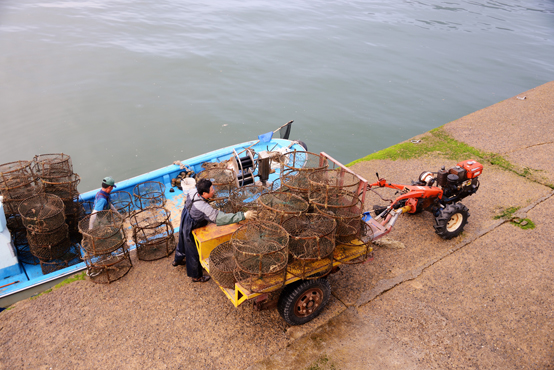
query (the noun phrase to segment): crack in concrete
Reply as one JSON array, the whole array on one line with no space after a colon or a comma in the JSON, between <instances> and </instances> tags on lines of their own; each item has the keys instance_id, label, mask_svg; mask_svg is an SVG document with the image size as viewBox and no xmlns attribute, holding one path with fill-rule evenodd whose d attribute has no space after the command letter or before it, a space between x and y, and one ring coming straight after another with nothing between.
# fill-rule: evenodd
<instances>
[{"instance_id":1,"label":"crack in concrete","mask_svg":"<svg viewBox=\"0 0 554 370\"><path fill-rule=\"evenodd\" d=\"M345 309L346 308L350 307L341 299L332 291L331 292L331 293L340 303L344 305Z\"/></svg>"},{"instance_id":2,"label":"crack in concrete","mask_svg":"<svg viewBox=\"0 0 554 370\"><path fill-rule=\"evenodd\" d=\"M508 154L516 152L522 150L528 149L533 147L545 145L552 144L554 143L554 141L551 141L547 142L539 143L523 147L508 151L501 153L502 154Z\"/></svg>"},{"instance_id":3,"label":"crack in concrete","mask_svg":"<svg viewBox=\"0 0 554 370\"><path fill-rule=\"evenodd\" d=\"M379 281L374 288L362 294L354 306L357 310L361 306L370 302L382 294L407 281L413 280L420 276L423 272L423 271L464 247L474 242L505 223L509 222L512 219L502 219L493 224L459 245L451 248L438 257L429 261L422 265L414 269L410 270L390 279L384 279ZM525 208L517 212L515 215L520 218L525 218L528 212L541 203L554 196L554 191L548 195L540 198Z\"/></svg>"}]
</instances>

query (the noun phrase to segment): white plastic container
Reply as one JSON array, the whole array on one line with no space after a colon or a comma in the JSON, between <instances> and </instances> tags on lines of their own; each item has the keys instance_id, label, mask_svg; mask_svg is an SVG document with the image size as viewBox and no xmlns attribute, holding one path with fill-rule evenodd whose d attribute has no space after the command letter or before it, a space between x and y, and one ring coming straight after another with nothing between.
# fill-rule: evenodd
<instances>
[{"instance_id":1,"label":"white plastic container","mask_svg":"<svg viewBox=\"0 0 554 370\"><path fill-rule=\"evenodd\" d=\"M181 180L181 184L182 190L184 194L188 194L189 191L195 188L196 184L196 180L193 178L185 178Z\"/></svg>"}]
</instances>

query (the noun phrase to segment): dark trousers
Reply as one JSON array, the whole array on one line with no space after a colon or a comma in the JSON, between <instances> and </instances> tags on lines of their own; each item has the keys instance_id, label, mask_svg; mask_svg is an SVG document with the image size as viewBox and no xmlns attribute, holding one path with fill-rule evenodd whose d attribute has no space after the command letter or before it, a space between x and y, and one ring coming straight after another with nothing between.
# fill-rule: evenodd
<instances>
[{"instance_id":1,"label":"dark trousers","mask_svg":"<svg viewBox=\"0 0 554 370\"><path fill-rule=\"evenodd\" d=\"M184 207L181 215L181 219L179 235L179 239L175 254L175 260L177 263L182 261L186 256L186 262L187 276L194 278L200 278L203 274L202 267L200 263L199 257L192 233L194 229L204 226L208 223L205 221L197 221L192 218L186 207Z\"/></svg>"}]
</instances>

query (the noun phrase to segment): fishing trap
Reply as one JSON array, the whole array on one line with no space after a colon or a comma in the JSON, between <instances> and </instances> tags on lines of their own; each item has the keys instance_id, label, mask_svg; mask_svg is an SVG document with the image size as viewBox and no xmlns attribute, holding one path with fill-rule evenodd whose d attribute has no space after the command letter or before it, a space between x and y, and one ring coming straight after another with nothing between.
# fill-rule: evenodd
<instances>
[{"instance_id":1,"label":"fishing trap","mask_svg":"<svg viewBox=\"0 0 554 370\"><path fill-rule=\"evenodd\" d=\"M41 178L46 178L51 179L69 176L73 174L73 168L71 159L69 155L61 153L57 153L55 154L44 154L35 156L33 160L34 164L34 172Z\"/></svg>"},{"instance_id":2,"label":"fishing trap","mask_svg":"<svg viewBox=\"0 0 554 370\"><path fill-rule=\"evenodd\" d=\"M356 264L365 262L372 257L373 247L372 249L373 233L372 228L360 219L360 222L359 230L355 236L344 238L342 242L337 239L337 245L334 252L334 260L346 264Z\"/></svg>"},{"instance_id":3,"label":"fishing trap","mask_svg":"<svg viewBox=\"0 0 554 370\"><path fill-rule=\"evenodd\" d=\"M65 222L65 207L62 199L55 195L49 194L40 194L28 198L22 201L18 208L23 223L29 232L30 231L36 233L43 233L52 231L62 226Z\"/></svg>"},{"instance_id":4,"label":"fishing trap","mask_svg":"<svg viewBox=\"0 0 554 370\"><path fill-rule=\"evenodd\" d=\"M175 250L176 246L174 232L170 219L171 213L167 210L161 207L154 207L139 211L130 216L130 222L133 228L133 240L137 248L137 255L140 260L152 261L167 257Z\"/></svg>"},{"instance_id":5,"label":"fishing trap","mask_svg":"<svg viewBox=\"0 0 554 370\"><path fill-rule=\"evenodd\" d=\"M236 188L232 190L229 200L230 206L230 212L234 213L239 212L245 212L251 210L257 210L259 206L258 199L262 194L265 194L271 191L271 188L263 186L253 185L247 185L247 186Z\"/></svg>"},{"instance_id":6,"label":"fishing trap","mask_svg":"<svg viewBox=\"0 0 554 370\"><path fill-rule=\"evenodd\" d=\"M131 194L125 191L116 191L110 193L110 201L116 210L125 217L129 217L134 209L134 206Z\"/></svg>"},{"instance_id":7,"label":"fishing trap","mask_svg":"<svg viewBox=\"0 0 554 370\"><path fill-rule=\"evenodd\" d=\"M280 183L281 191L285 191L287 190L299 196L308 201L309 189L309 185L308 176L315 171L326 169L328 166L327 158L318 154L305 151L293 151L280 156L279 160L281 169L280 174Z\"/></svg>"},{"instance_id":8,"label":"fishing trap","mask_svg":"<svg viewBox=\"0 0 554 370\"><path fill-rule=\"evenodd\" d=\"M79 222L78 226L79 230L83 235L82 245L88 255L93 256L99 256L110 253L117 249L121 248L126 242L125 234L123 228L123 217L118 213L110 210L96 212L86 216Z\"/></svg>"},{"instance_id":9,"label":"fishing trap","mask_svg":"<svg viewBox=\"0 0 554 370\"><path fill-rule=\"evenodd\" d=\"M286 268L288 260L288 248L289 236L285 229L278 225L272 222L268 222L252 221L242 226L234 232L231 238L231 243L236 264L235 277L244 287L252 292L265 292L277 289L283 286L286 278Z\"/></svg>"},{"instance_id":10,"label":"fishing trap","mask_svg":"<svg viewBox=\"0 0 554 370\"><path fill-rule=\"evenodd\" d=\"M320 214L303 214L303 215L291 217L283 222L282 226L290 234L289 245L289 252L293 259L289 263L287 267L288 272L297 277L304 279L314 279L328 274L331 270L333 266L333 254L335 247L335 235L336 223L333 219Z\"/></svg>"},{"instance_id":11,"label":"fishing trap","mask_svg":"<svg viewBox=\"0 0 554 370\"><path fill-rule=\"evenodd\" d=\"M91 280L96 283L108 284L121 278L129 272L133 265L126 244L123 245L109 253L98 255L92 255L87 252L84 253L84 258L87 268L87 274Z\"/></svg>"},{"instance_id":12,"label":"fishing trap","mask_svg":"<svg viewBox=\"0 0 554 370\"><path fill-rule=\"evenodd\" d=\"M64 223L62 226L54 230L47 232L33 232L29 230L27 232L27 238L30 248L30 252L41 261L50 261L64 256L71 246L71 243L69 238L68 225Z\"/></svg>"},{"instance_id":13,"label":"fishing trap","mask_svg":"<svg viewBox=\"0 0 554 370\"><path fill-rule=\"evenodd\" d=\"M164 207L166 202L165 191L165 187L162 183L154 181L148 181L138 184L134 187L133 192L134 203L137 208L143 210L152 207Z\"/></svg>"},{"instance_id":14,"label":"fishing trap","mask_svg":"<svg viewBox=\"0 0 554 370\"><path fill-rule=\"evenodd\" d=\"M271 192L261 195L258 199L259 208L258 209L258 219L273 222L280 224L289 217L294 216L298 216L308 211L309 203L300 197L296 195L286 192Z\"/></svg>"},{"instance_id":15,"label":"fishing trap","mask_svg":"<svg viewBox=\"0 0 554 370\"><path fill-rule=\"evenodd\" d=\"M230 241L227 241L218 245L210 252L209 261L209 265L210 275L222 286L226 288L234 289L236 280L233 272L236 270L236 263L234 257L234 250Z\"/></svg>"}]
</instances>

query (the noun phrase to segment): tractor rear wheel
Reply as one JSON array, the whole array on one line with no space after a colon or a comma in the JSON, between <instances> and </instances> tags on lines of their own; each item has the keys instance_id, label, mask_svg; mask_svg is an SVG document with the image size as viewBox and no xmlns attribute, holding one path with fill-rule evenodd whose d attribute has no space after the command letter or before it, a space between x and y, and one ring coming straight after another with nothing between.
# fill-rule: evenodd
<instances>
[{"instance_id":1,"label":"tractor rear wheel","mask_svg":"<svg viewBox=\"0 0 554 370\"><path fill-rule=\"evenodd\" d=\"M279 298L278 305L278 310L282 318L290 325L300 325L310 321L319 315L330 299L331 291L330 283L325 279L318 279L314 280L306 280L291 284L285 287Z\"/></svg>"},{"instance_id":2,"label":"tractor rear wheel","mask_svg":"<svg viewBox=\"0 0 554 370\"><path fill-rule=\"evenodd\" d=\"M450 204L440 211L439 215L435 219L434 229L436 233L444 239L452 239L460 234L467 223L470 215L467 207L460 203Z\"/></svg>"}]
</instances>

